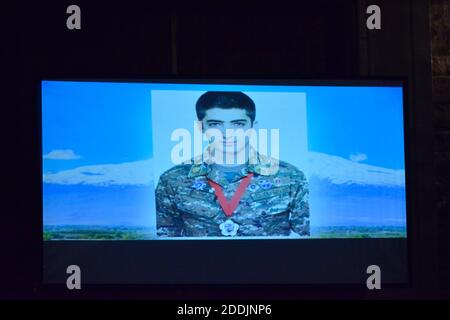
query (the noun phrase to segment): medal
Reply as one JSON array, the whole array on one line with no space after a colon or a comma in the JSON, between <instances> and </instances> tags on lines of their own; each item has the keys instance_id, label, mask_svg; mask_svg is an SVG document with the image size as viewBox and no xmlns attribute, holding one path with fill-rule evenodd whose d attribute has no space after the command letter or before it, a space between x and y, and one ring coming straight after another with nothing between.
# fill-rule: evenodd
<instances>
[{"instance_id":1,"label":"medal","mask_svg":"<svg viewBox=\"0 0 450 320\"><path fill-rule=\"evenodd\" d=\"M222 235L227 236L235 236L239 227L239 225L230 219L227 220L219 225L220 230L221 228Z\"/></svg>"}]
</instances>

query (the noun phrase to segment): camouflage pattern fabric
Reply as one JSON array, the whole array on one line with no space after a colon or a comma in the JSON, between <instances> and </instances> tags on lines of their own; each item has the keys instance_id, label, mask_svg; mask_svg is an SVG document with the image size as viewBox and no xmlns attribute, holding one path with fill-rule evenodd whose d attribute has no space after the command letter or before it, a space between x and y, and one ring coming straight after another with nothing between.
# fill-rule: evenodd
<instances>
[{"instance_id":1,"label":"camouflage pattern fabric","mask_svg":"<svg viewBox=\"0 0 450 320\"><path fill-rule=\"evenodd\" d=\"M170 169L161 175L156 191L157 225L157 235L161 237L204 237L213 236L226 237L221 229L221 225L230 219L238 227L235 236L289 236L292 231L301 236L309 236L310 232L309 220L308 187L305 175L295 167L279 160L277 170L267 170L270 166L273 159L258 154L256 163L245 165L230 183L225 177L224 173L210 164L196 160L188 164L181 164ZM250 171L254 174L232 217L226 216L218 201L213 188L208 184L208 179L220 184L227 199L231 199L241 181Z\"/></svg>"}]
</instances>

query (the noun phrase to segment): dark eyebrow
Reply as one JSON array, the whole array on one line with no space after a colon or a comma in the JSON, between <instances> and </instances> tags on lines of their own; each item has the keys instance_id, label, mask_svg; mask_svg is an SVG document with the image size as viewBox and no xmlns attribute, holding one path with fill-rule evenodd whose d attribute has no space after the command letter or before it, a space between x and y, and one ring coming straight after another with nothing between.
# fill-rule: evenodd
<instances>
[{"instance_id":1,"label":"dark eyebrow","mask_svg":"<svg viewBox=\"0 0 450 320\"><path fill-rule=\"evenodd\" d=\"M219 123L223 123L225 121L211 119L206 121L208 122L207 123L215 122Z\"/></svg>"},{"instance_id":2,"label":"dark eyebrow","mask_svg":"<svg viewBox=\"0 0 450 320\"><path fill-rule=\"evenodd\" d=\"M247 119L235 119L237 120L232 120L231 123L242 122L247 122Z\"/></svg>"}]
</instances>

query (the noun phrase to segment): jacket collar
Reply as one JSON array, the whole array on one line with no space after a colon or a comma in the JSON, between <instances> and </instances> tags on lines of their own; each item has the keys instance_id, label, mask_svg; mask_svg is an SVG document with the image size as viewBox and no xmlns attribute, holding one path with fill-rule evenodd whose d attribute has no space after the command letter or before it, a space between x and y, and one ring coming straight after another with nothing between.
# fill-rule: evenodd
<instances>
[{"instance_id":1,"label":"jacket collar","mask_svg":"<svg viewBox=\"0 0 450 320\"><path fill-rule=\"evenodd\" d=\"M235 180L238 180L248 175L248 173L253 173L258 175L269 176L276 174L279 168L279 160L258 153L254 148L250 147L249 160L241 171L237 175ZM209 179L223 186L228 183L222 172L215 167L213 158L211 157L211 153L208 147L203 154L190 161L192 165L189 172L188 177L193 178L201 176L205 176Z\"/></svg>"}]
</instances>

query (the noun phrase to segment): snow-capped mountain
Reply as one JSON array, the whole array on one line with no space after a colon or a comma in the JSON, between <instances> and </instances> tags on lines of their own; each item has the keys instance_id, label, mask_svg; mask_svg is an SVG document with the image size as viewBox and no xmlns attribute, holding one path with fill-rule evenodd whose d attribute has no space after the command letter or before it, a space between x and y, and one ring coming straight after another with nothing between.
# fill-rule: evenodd
<instances>
[{"instance_id":1,"label":"snow-capped mountain","mask_svg":"<svg viewBox=\"0 0 450 320\"><path fill-rule=\"evenodd\" d=\"M46 173L42 176L45 183L68 185L82 184L102 186L117 185L149 185L153 180L152 160L143 160L141 161L128 162L117 164L108 164L85 166L67 170L60 171L56 173Z\"/></svg>"},{"instance_id":2,"label":"snow-capped mountain","mask_svg":"<svg viewBox=\"0 0 450 320\"><path fill-rule=\"evenodd\" d=\"M336 156L332 156L327 154L314 152L309 152L307 168L301 168L306 174L309 179L314 178L326 180L333 184L352 184L382 186L404 186L405 180L405 174L404 170L396 170L360 163ZM45 183L69 185L78 184L85 184L102 186L115 185L149 185L153 180L152 160L139 161L116 164L108 164L85 166L53 173L45 173L43 177Z\"/></svg>"},{"instance_id":3,"label":"snow-capped mountain","mask_svg":"<svg viewBox=\"0 0 450 320\"><path fill-rule=\"evenodd\" d=\"M357 184L364 185L387 186L404 186L405 182L405 170L396 170L355 162L341 157L315 152L309 152L308 163L308 167L304 171L309 178L315 177L316 178L328 180L334 184Z\"/></svg>"}]
</instances>

